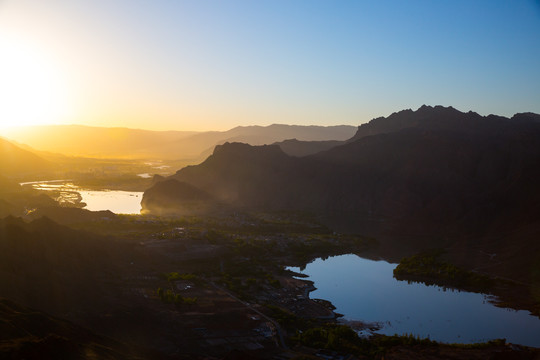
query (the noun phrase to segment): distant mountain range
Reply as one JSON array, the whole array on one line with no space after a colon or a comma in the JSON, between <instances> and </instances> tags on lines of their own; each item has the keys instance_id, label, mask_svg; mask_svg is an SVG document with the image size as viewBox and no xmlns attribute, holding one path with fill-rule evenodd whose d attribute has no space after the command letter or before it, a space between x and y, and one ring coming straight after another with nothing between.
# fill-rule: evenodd
<instances>
[{"instance_id":1,"label":"distant mountain range","mask_svg":"<svg viewBox=\"0 0 540 360\"><path fill-rule=\"evenodd\" d=\"M308 126L280 125L276 124L268 126L240 126L227 131L194 132L172 131L152 131L121 128L108 128L68 125L70 126L41 126L37 127L12 129L7 134L9 138L21 143L31 146L37 150L76 156L112 158L160 159L165 160L191 160L195 163L199 162L211 154L215 146L228 142L243 142L255 145L269 144L293 138L308 141L335 140L345 140L351 137L357 129L353 126Z\"/></svg>"},{"instance_id":2,"label":"distant mountain range","mask_svg":"<svg viewBox=\"0 0 540 360\"><path fill-rule=\"evenodd\" d=\"M527 228L539 237L540 190L540 115L529 113L516 114L511 118L491 115L483 116L473 112L464 113L452 108L423 106L416 111L405 110L360 126L352 138L328 150L302 157L288 156L278 145L254 146L238 143L229 143L216 147L213 154L200 165L184 167L166 181L156 184L146 192L142 202L144 211L159 214L185 212L183 199L167 197L175 186L184 188L190 186L209 195L204 198L207 207L210 198L217 204L253 209L305 211L318 215L334 226L374 235L380 238L409 237L408 247L440 247L455 244L457 239L471 238L508 237L519 229Z\"/></svg>"}]
</instances>

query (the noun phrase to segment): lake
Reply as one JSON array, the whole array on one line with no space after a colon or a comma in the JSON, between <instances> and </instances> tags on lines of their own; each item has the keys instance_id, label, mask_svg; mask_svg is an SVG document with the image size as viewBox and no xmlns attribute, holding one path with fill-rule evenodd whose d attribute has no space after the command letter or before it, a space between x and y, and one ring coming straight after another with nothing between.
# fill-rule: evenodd
<instances>
[{"instance_id":1,"label":"lake","mask_svg":"<svg viewBox=\"0 0 540 360\"><path fill-rule=\"evenodd\" d=\"M89 190L81 188L66 180L53 180L51 181L41 181L22 183L20 184L24 186L32 186L34 189L55 192L54 198L59 201L75 201L80 200L87 204L84 208L92 211L109 210L117 214L140 214L141 207L141 203L143 192L136 192L113 190Z\"/></svg>"},{"instance_id":2,"label":"lake","mask_svg":"<svg viewBox=\"0 0 540 360\"><path fill-rule=\"evenodd\" d=\"M326 260L318 259L307 265L303 271L292 266L290 270L308 275L317 289L310 294L310 298L319 298L331 301L336 308L336 312L343 314L345 319L379 324L383 327L375 333L390 335L397 334L412 334L447 343L464 343L481 342L504 337L508 342L529 346L540 347L540 319L533 316L527 311L516 311L511 309L499 308L489 302L490 296L481 294L448 290L441 287L400 281L393 278L393 270L397 264L392 264L385 261L375 261L362 258L355 255L344 255L327 258Z\"/></svg>"}]
</instances>

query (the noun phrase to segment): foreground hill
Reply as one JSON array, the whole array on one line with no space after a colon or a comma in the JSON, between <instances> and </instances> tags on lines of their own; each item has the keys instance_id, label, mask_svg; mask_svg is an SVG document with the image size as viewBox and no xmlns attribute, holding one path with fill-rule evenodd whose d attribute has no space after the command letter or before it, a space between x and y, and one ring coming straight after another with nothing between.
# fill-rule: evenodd
<instances>
[{"instance_id":1,"label":"foreground hill","mask_svg":"<svg viewBox=\"0 0 540 360\"><path fill-rule=\"evenodd\" d=\"M31 152L23 149L4 139L0 138L0 174L7 176L23 176L31 174L38 174L52 170L54 165Z\"/></svg>"},{"instance_id":2,"label":"foreground hill","mask_svg":"<svg viewBox=\"0 0 540 360\"><path fill-rule=\"evenodd\" d=\"M508 239L520 229L524 229L519 248L538 247L532 239L539 235L536 214L540 213L540 192L537 185L540 181L540 123L536 114L517 114L512 119L496 116L484 117L472 112L463 113L451 108L425 106L414 112L409 110L374 120L358 129L358 133L347 143L319 153L301 158L288 156L277 146L256 147L235 143L216 147L213 155L200 165L183 168L170 178L192 185L229 205L270 210L306 211L320 215L334 226L370 234L383 238L407 237L407 248L454 246L458 240L464 244L479 238L490 239L482 249L503 249L510 243L494 239ZM143 204L148 212L159 211L159 201L152 201L163 185L159 183L145 193Z\"/></svg>"},{"instance_id":3,"label":"foreground hill","mask_svg":"<svg viewBox=\"0 0 540 360\"><path fill-rule=\"evenodd\" d=\"M75 309L80 309L88 307L98 309L102 301L103 287L101 280L105 277L113 277L132 260L133 252L131 247L121 243L89 233L73 230L55 223L47 218L43 218L27 223L18 218L8 217L0 220L0 297L8 298L25 305L59 315L64 315Z\"/></svg>"},{"instance_id":4,"label":"foreground hill","mask_svg":"<svg viewBox=\"0 0 540 360\"><path fill-rule=\"evenodd\" d=\"M27 144L39 150L78 156L113 158L143 158L170 160L187 159L202 160L211 153L214 146L230 141L239 141L257 145L268 144L292 138L311 141L330 140L345 140L351 137L357 129L352 126L298 126L286 125L254 126L237 127L227 131L213 131L200 133L179 131L152 131L121 128L107 128L69 125L71 126L43 126L28 128L10 129L9 137L19 142Z\"/></svg>"},{"instance_id":5,"label":"foreground hill","mask_svg":"<svg viewBox=\"0 0 540 360\"><path fill-rule=\"evenodd\" d=\"M2 339L0 343L0 359L25 359L29 360L38 359L129 359L139 359L130 348L116 341L100 336L72 323L20 305L6 299L0 299L0 332Z\"/></svg>"}]
</instances>

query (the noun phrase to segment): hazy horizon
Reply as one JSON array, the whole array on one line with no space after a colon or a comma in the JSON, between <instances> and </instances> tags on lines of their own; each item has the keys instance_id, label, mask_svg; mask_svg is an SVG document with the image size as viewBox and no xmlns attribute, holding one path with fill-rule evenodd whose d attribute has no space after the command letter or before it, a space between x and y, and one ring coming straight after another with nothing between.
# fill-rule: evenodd
<instances>
[{"instance_id":1,"label":"hazy horizon","mask_svg":"<svg viewBox=\"0 0 540 360\"><path fill-rule=\"evenodd\" d=\"M358 127L380 117L386 117L404 110L411 110L416 111L422 106L415 108L405 108L397 110L391 113L378 115L356 124L337 123L329 124L320 124L308 123L304 124L296 123L278 123L278 122L263 124L255 123L241 124L217 128L199 129L169 128L159 129L153 129L149 127L140 126L118 125L75 123L55 123L31 124L27 125L9 124L0 124L0 137L5 136L28 129L30 130L41 127L79 127L113 129L122 129L138 131L163 132L183 132L187 133L226 132L238 128L260 127L265 128L272 126L311 127L321 127L325 128L338 127ZM447 106L438 104L437 105L425 104L421 105L424 106L432 107L441 106L447 108L453 108L464 113L469 112L473 112L483 116L493 115L500 116L505 116L509 118L516 114L523 113L537 113L532 111L522 110L508 115L504 115L488 111L483 113L470 109L460 109L450 105Z\"/></svg>"},{"instance_id":2,"label":"hazy horizon","mask_svg":"<svg viewBox=\"0 0 540 360\"><path fill-rule=\"evenodd\" d=\"M365 2L328 3L319 1L277 2L148 2L130 1L94 2L8 0L0 2L0 93L4 105L0 109L0 125L72 124L157 130L208 131L256 124L263 126L275 123L328 126L341 124L357 126L374 118L408 108L416 109L424 104L449 106L486 115L492 113L507 116L526 111L540 113L540 69L535 61L540 57L540 46L536 34L540 33L540 5L534 0L435 3L427 1L371 3Z\"/></svg>"},{"instance_id":3,"label":"hazy horizon","mask_svg":"<svg viewBox=\"0 0 540 360\"><path fill-rule=\"evenodd\" d=\"M49 123L51 124L17 125L0 127L0 136L7 136L11 133L20 131L21 130L48 127L80 127L93 128L127 130L157 132L180 132L197 134L195 133L216 132L226 132L238 128L260 127L263 128L274 126L303 127L320 127L324 128L339 127L357 127L362 124L355 125L349 124L312 124L274 123L261 125L259 124L235 125L231 127L221 128L217 129L199 130L171 129L166 129L160 130L138 127L107 125L96 125L76 123Z\"/></svg>"}]
</instances>

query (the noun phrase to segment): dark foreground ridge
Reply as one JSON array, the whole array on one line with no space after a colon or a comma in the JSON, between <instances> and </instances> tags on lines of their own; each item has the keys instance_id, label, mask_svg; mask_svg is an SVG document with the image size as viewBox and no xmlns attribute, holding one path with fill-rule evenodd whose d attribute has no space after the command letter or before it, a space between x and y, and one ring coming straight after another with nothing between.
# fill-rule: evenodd
<instances>
[{"instance_id":1,"label":"dark foreground ridge","mask_svg":"<svg viewBox=\"0 0 540 360\"><path fill-rule=\"evenodd\" d=\"M24 359L31 360L54 359L103 359L112 360L131 359L143 359L135 354L131 348L123 344L105 337L97 335L75 324L17 304L9 300L0 298L0 333L2 337L0 344L0 359Z\"/></svg>"},{"instance_id":2,"label":"dark foreground ridge","mask_svg":"<svg viewBox=\"0 0 540 360\"><path fill-rule=\"evenodd\" d=\"M122 238L110 238L64 227L45 219L27 223L20 219L6 218L0 224L0 242L3 255L0 270L0 291L11 300L0 300L0 358L21 359L213 359L311 359L323 356L352 359L435 359L490 358L533 359L539 355L538 349L508 344L502 339L471 345L443 344L410 336L374 336L369 339L361 338L350 328L339 324L329 302L310 299L307 294L314 289L312 282L293 277L294 273L284 270L286 266L303 266L315 258L346 253L364 254L376 248L375 240L355 235L337 234L322 226L291 214L278 215L262 214L255 216L238 213L232 216L199 219L191 217L163 220L143 217L123 218L78 224L80 226L117 234ZM356 322L355 327L361 329L369 328L370 324Z\"/></svg>"}]
</instances>

